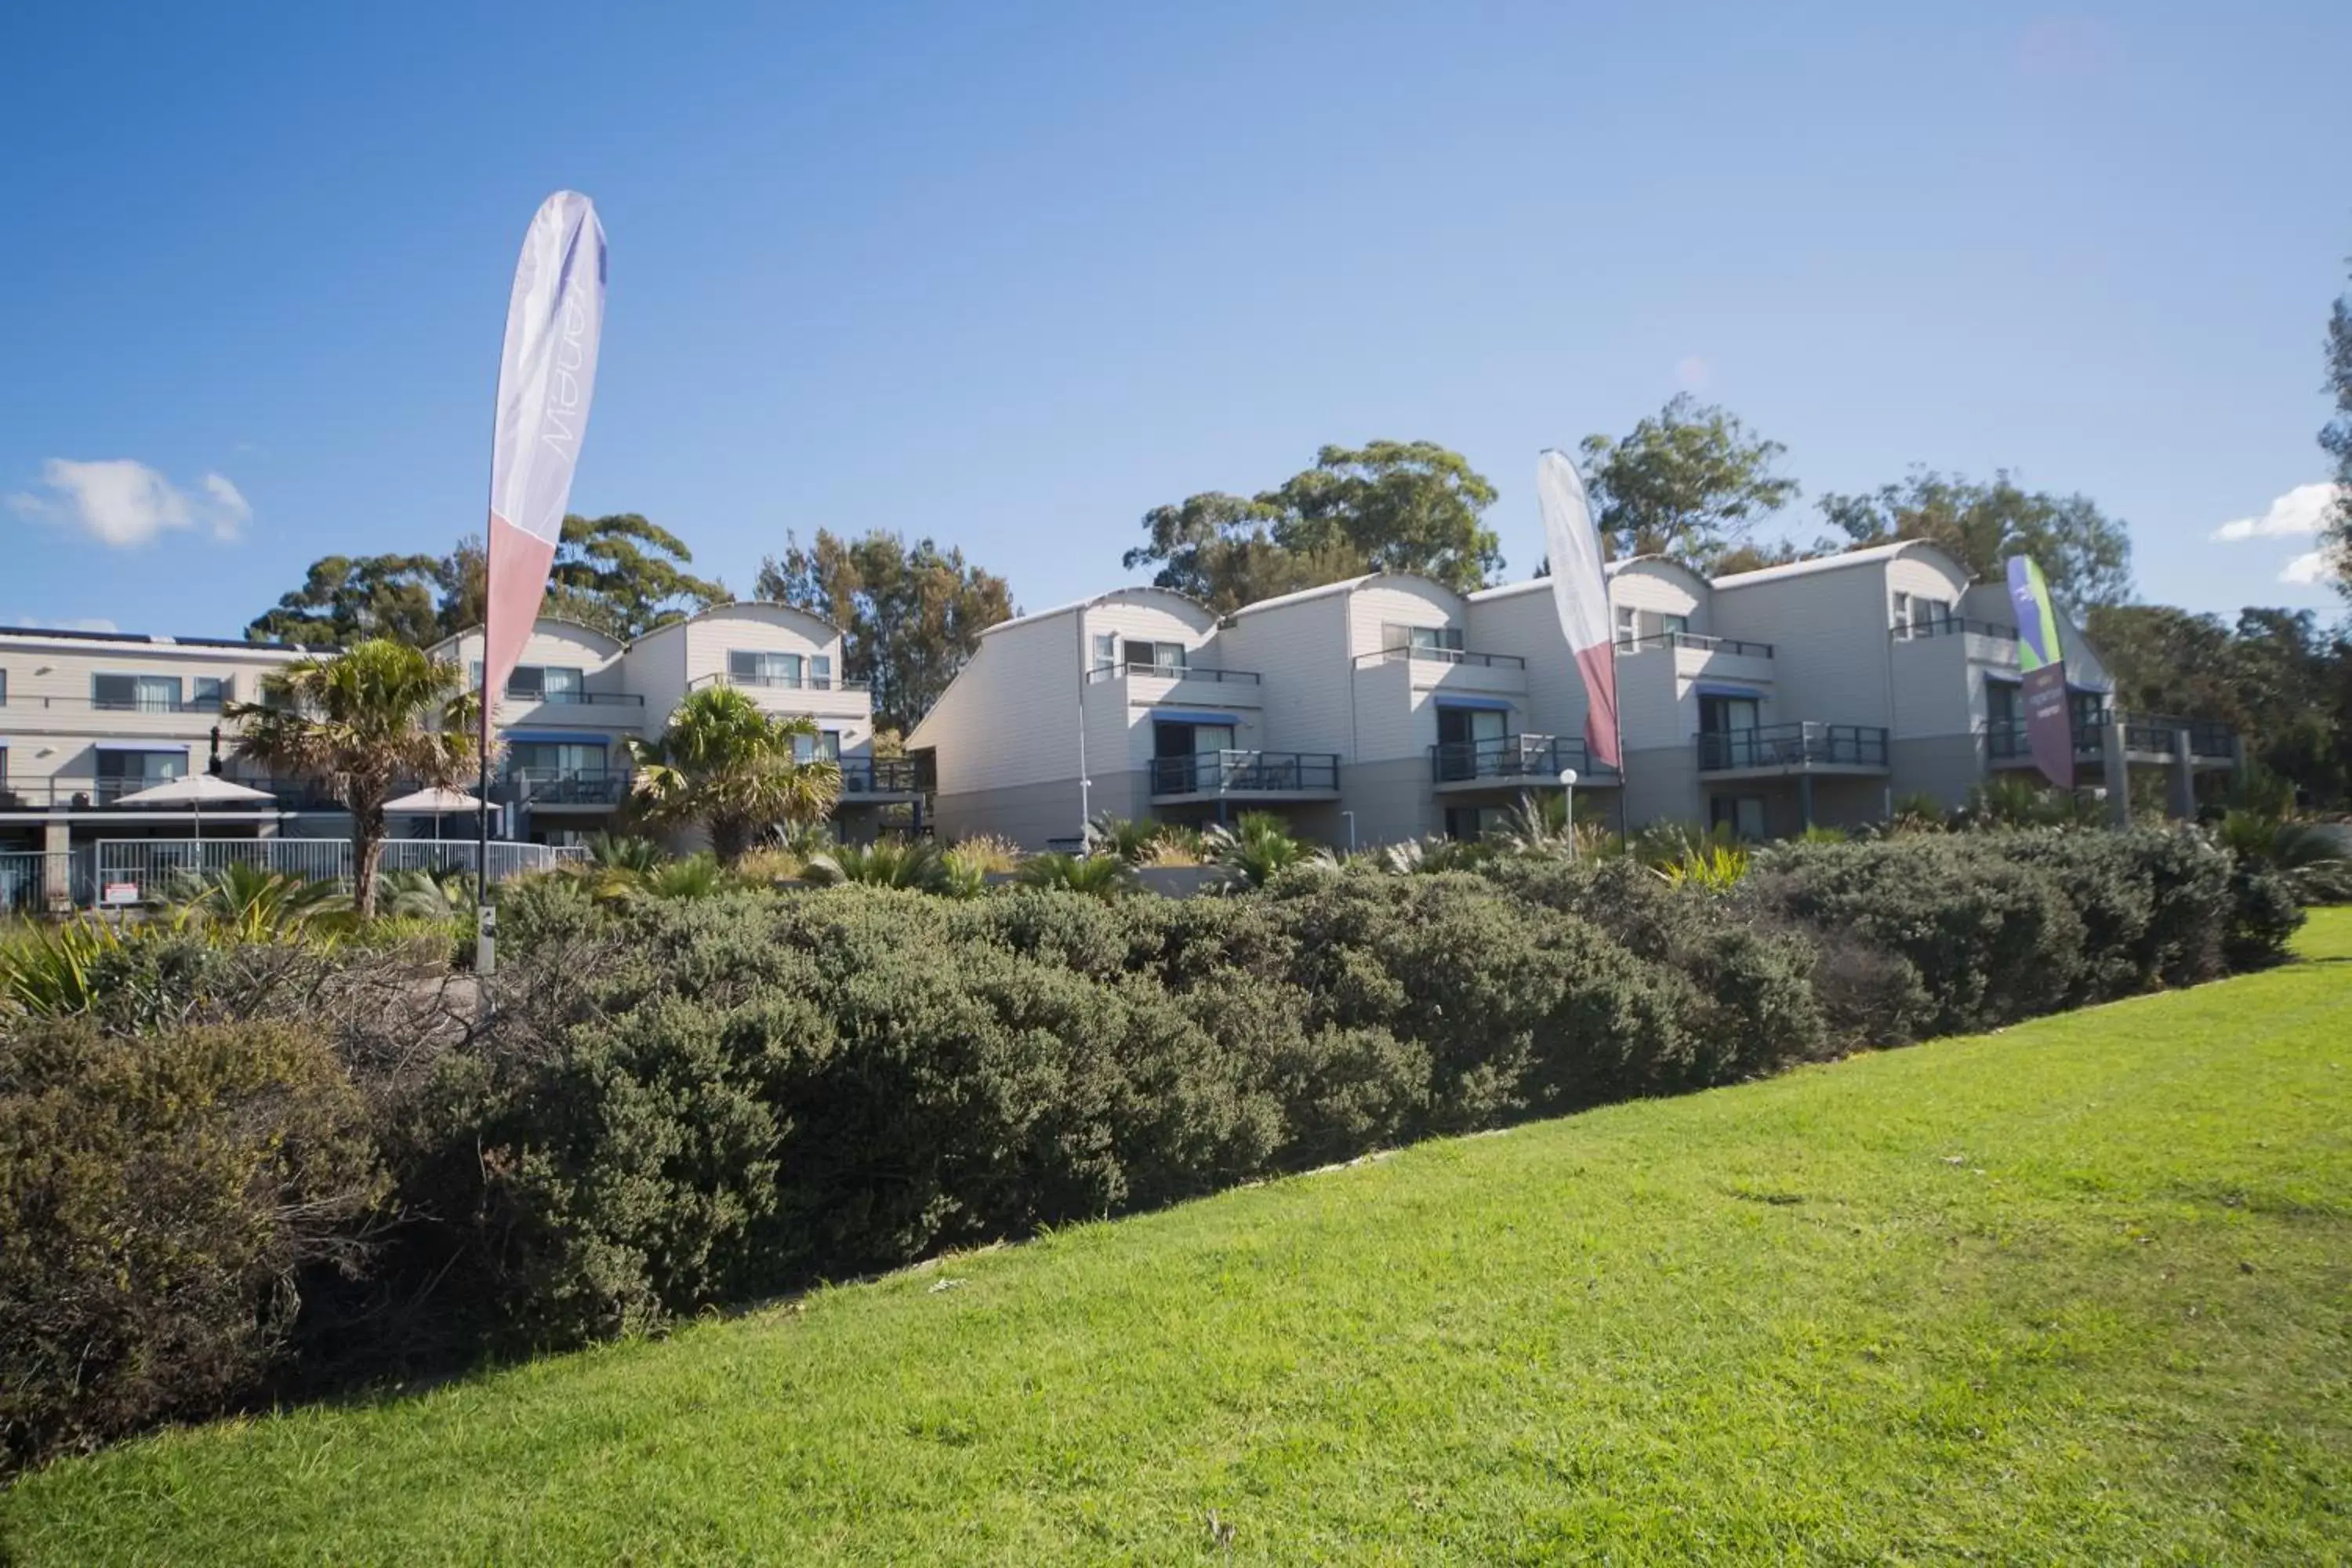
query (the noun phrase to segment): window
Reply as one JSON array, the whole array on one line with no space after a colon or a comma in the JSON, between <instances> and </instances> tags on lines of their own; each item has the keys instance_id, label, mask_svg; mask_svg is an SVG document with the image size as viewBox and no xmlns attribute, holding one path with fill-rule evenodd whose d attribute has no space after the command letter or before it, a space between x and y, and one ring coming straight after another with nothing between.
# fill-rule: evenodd
<instances>
[{"instance_id":1,"label":"window","mask_svg":"<svg viewBox=\"0 0 2352 1568\"><path fill-rule=\"evenodd\" d=\"M1989 727L1997 731L2013 729L2021 716L2020 702L2020 688L2018 684L2007 681L1989 680L1986 684L1986 700Z\"/></svg>"},{"instance_id":2,"label":"window","mask_svg":"<svg viewBox=\"0 0 2352 1568\"><path fill-rule=\"evenodd\" d=\"M1760 702L1759 699L1719 695L1701 695L1699 701L1699 727L1702 733L1730 733L1757 729L1760 719Z\"/></svg>"},{"instance_id":3,"label":"window","mask_svg":"<svg viewBox=\"0 0 2352 1568\"><path fill-rule=\"evenodd\" d=\"M93 707L106 710L150 712L175 712L181 710L182 683L178 677L100 674L93 676Z\"/></svg>"},{"instance_id":4,"label":"window","mask_svg":"<svg viewBox=\"0 0 2352 1568\"><path fill-rule=\"evenodd\" d=\"M232 686L229 679L215 677L196 677L192 679L191 706L200 710L219 711L232 694Z\"/></svg>"},{"instance_id":5,"label":"window","mask_svg":"<svg viewBox=\"0 0 2352 1568\"><path fill-rule=\"evenodd\" d=\"M1097 633L1093 635L1091 668L1097 669L1110 669L1119 662L1118 637L1117 633Z\"/></svg>"},{"instance_id":6,"label":"window","mask_svg":"<svg viewBox=\"0 0 2352 1568\"><path fill-rule=\"evenodd\" d=\"M1638 640L1639 631L1639 612L1633 605L1615 606L1615 639L1621 644L1629 644Z\"/></svg>"},{"instance_id":7,"label":"window","mask_svg":"<svg viewBox=\"0 0 2352 1568\"><path fill-rule=\"evenodd\" d=\"M603 775L606 766L606 749L602 743L517 740L507 745L505 767L509 776L519 776L542 782L558 778Z\"/></svg>"},{"instance_id":8,"label":"window","mask_svg":"<svg viewBox=\"0 0 2352 1568\"><path fill-rule=\"evenodd\" d=\"M1186 669L1188 662L1187 649L1181 643L1127 640L1124 645L1124 661L1129 668L1165 671Z\"/></svg>"},{"instance_id":9,"label":"window","mask_svg":"<svg viewBox=\"0 0 2352 1568\"><path fill-rule=\"evenodd\" d=\"M1953 616L1954 605L1948 602L1922 597L1914 597L1912 604L1912 624L1916 628L1929 629L1937 628Z\"/></svg>"},{"instance_id":10,"label":"window","mask_svg":"<svg viewBox=\"0 0 2352 1568\"><path fill-rule=\"evenodd\" d=\"M1912 625L1912 595L1898 591L1893 594L1893 626L1899 629L1906 629Z\"/></svg>"},{"instance_id":11,"label":"window","mask_svg":"<svg viewBox=\"0 0 2352 1568\"><path fill-rule=\"evenodd\" d=\"M2086 690L2070 690L2069 697L2073 722L2077 731L2098 726L2106 718L2106 696L2103 693Z\"/></svg>"},{"instance_id":12,"label":"window","mask_svg":"<svg viewBox=\"0 0 2352 1568\"><path fill-rule=\"evenodd\" d=\"M0 706L5 706L7 700L7 671L4 668L0 668ZM5 758L0 758L0 762L4 762Z\"/></svg>"},{"instance_id":13,"label":"window","mask_svg":"<svg viewBox=\"0 0 2352 1568\"><path fill-rule=\"evenodd\" d=\"M729 653L729 675L731 681L745 684L800 688L803 683L803 660L801 655L748 650L735 650Z\"/></svg>"},{"instance_id":14,"label":"window","mask_svg":"<svg viewBox=\"0 0 2352 1568\"><path fill-rule=\"evenodd\" d=\"M795 763L805 763L821 758L836 763L840 760L840 731L825 730L814 736L795 736L793 740L793 754Z\"/></svg>"},{"instance_id":15,"label":"window","mask_svg":"<svg viewBox=\"0 0 2352 1568\"><path fill-rule=\"evenodd\" d=\"M1688 630L1688 617L1683 615L1666 614L1660 616L1662 633L1671 636L1685 635Z\"/></svg>"},{"instance_id":16,"label":"window","mask_svg":"<svg viewBox=\"0 0 2352 1568\"><path fill-rule=\"evenodd\" d=\"M187 755L184 749L144 751L110 749L97 752L98 800L108 804L128 795L184 776L187 771Z\"/></svg>"},{"instance_id":17,"label":"window","mask_svg":"<svg viewBox=\"0 0 2352 1568\"><path fill-rule=\"evenodd\" d=\"M1762 839L1766 833L1764 801L1760 796L1747 795L1738 796L1717 795L1710 797L1710 826L1728 825L1736 836L1743 839Z\"/></svg>"},{"instance_id":18,"label":"window","mask_svg":"<svg viewBox=\"0 0 2352 1568\"><path fill-rule=\"evenodd\" d=\"M1464 637L1461 628L1452 626L1432 627L1405 627L1408 646L1417 653L1435 654L1458 653L1464 649Z\"/></svg>"},{"instance_id":19,"label":"window","mask_svg":"<svg viewBox=\"0 0 2352 1568\"><path fill-rule=\"evenodd\" d=\"M811 685L820 689L830 689L832 685L832 665L830 655L812 655L807 661Z\"/></svg>"}]
</instances>

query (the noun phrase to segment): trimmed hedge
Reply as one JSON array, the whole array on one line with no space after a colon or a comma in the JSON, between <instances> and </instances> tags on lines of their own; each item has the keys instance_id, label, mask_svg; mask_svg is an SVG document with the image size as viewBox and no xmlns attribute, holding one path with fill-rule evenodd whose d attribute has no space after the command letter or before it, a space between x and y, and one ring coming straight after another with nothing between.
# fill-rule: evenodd
<instances>
[{"instance_id":1,"label":"trimmed hedge","mask_svg":"<svg viewBox=\"0 0 2352 1568\"><path fill-rule=\"evenodd\" d=\"M2300 915L2282 883L2191 834L2049 832L1779 846L1728 892L1670 884L1637 865L1497 858L1474 872L1291 871L1251 895L1180 902L1020 889L970 901L860 887L600 906L562 878L516 888L503 902L504 963L485 1023L470 993L443 996L422 952L200 952L163 940L113 956L121 984L83 1020L0 1025L0 1373L15 1458L271 1391L646 1330L703 1307L904 1264L931 1252L1170 1202L1410 1139L1746 1079L1850 1049L1971 1028L2276 960ZM100 1345L99 1373L67 1365L62 1346Z\"/></svg>"}]
</instances>

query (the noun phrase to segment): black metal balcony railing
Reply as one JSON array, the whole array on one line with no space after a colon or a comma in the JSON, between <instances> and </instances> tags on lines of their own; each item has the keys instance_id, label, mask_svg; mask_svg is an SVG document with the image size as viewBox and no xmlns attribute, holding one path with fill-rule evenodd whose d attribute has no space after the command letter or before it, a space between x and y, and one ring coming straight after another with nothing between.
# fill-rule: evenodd
<instances>
[{"instance_id":1,"label":"black metal balcony railing","mask_svg":"<svg viewBox=\"0 0 2352 1568\"><path fill-rule=\"evenodd\" d=\"M1616 647L1622 649L1636 650L1650 647L1670 647L1748 657L1769 658L1774 658L1774 644L1684 632L1666 632L1618 640Z\"/></svg>"},{"instance_id":2,"label":"black metal balcony railing","mask_svg":"<svg viewBox=\"0 0 2352 1568\"><path fill-rule=\"evenodd\" d=\"M1889 633L1895 640L1915 640L1950 636L1971 635L2009 642L2018 642L2021 634L2015 626L1956 616L1895 625Z\"/></svg>"},{"instance_id":3,"label":"black metal balcony railing","mask_svg":"<svg viewBox=\"0 0 2352 1568\"><path fill-rule=\"evenodd\" d=\"M1525 734L1463 742L1439 742L1430 748L1433 781L1442 784L1491 781L1558 784L1561 772L1572 768L1581 776L1592 772L1586 742L1579 738Z\"/></svg>"},{"instance_id":4,"label":"black metal balcony railing","mask_svg":"<svg viewBox=\"0 0 2352 1568\"><path fill-rule=\"evenodd\" d=\"M870 683L865 679L811 675L766 674L754 676L719 673L697 677L688 682L689 690L715 685L728 685L755 689L782 689L864 691L870 689Z\"/></svg>"},{"instance_id":5,"label":"black metal balcony railing","mask_svg":"<svg viewBox=\"0 0 2352 1568\"><path fill-rule=\"evenodd\" d=\"M618 805L627 793L630 775L625 770L604 768L542 768L524 767L509 769L501 777L498 793L532 806L610 806Z\"/></svg>"},{"instance_id":6,"label":"black metal balcony railing","mask_svg":"<svg viewBox=\"0 0 2352 1568\"><path fill-rule=\"evenodd\" d=\"M2076 719L2073 725L2074 747L2080 757L2093 759L2104 756L2105 731L2110 723L2121 721L2126 754L2147 757L2176 757L2177 737L2184 729L2188 733L2189 756L2211 760L2234 760L2237 736L2233 727L2221 721L2163 716L2104 712ZM2021 760L2032 755L2027 722L2022 717L1991 721L1987 728L1989 755L1998 761Z\"/></svg>"},{"instance_id":7,"label":"black metal balcony railing","mask_svg":"<svg viewBox=\"0 0 2352 1568\"><path fill-rule=\"evenodd\" d=\"M839 758L844 796L894 794L914 794L917 790L915 765L911 759Z\"/></svg>"},{"instance_id":8,"label":"black metal balcony railing","mask_svg":"<svg viewBox=\"0 0 2352 1568\"><path fill-rule=\"evenodd\" d=\"M1383 648L1357 656L1354 662L1358 665L1400 661L1513 668L1525 668L1526 661L1522 656L1487 653L1421 645L1412 645Z\"/></svg>"},{"instance_id":9,"label":"black metal balcony railing","mask_svg":"<svg viewBox=\"0 0 2352 1568\"><path fill-rule=\"evenodd\" d=\"M0 780L0 812L77 811L115 807L127 795L168 783L169 779L79 775L55 775L42 778ZM278 801L281 792L289 795L310 790L311 786L290 784L280 786L263 781L236 779L237 783L271 793L273 803L228 801L208 804L203 809L208 814L291 808ZM158 809L182 810L186 807L166 807Z\"/></svg>"},{"instance_id":10,"label":"black metal balcony railing","mask_svg":"<svg viewBox=\"0 0 2352 1568\"><path fill-rule=\"evenodd\" d=\"M1090 683L1110 680L1124 676L1150 676L1178 679L1253 684L1262 684L1262 675L1254 671L1153 663L1097 665L1087 670L1086 679Z\"/></svg>"},{"instance_id":11,"label":"black metal balcony railing","mask_svg":"<svg viewBox=\"0 0 2352 1568\"><path fill-rule=\"evenodd\" d=\"M1334 753L1307 753L1232 750L1156 759L1151 763L1151 788L1154 795L1224 795L1244 793L1286 793L1338 790L1339 756Z\"/></svg>"},{"instance_id":12,"label":"black metal balcony railing","mask_svg":"<svg viewBox=\"0 0 2352 1568\"><path fill-rule=\"evenodd\" d=\"M1885 727L1834 724L1803 721L1724 731L1704 732L1697 736L1698 769L1703 772L1773 768L1800 769L1819 766L1886 767L1888 731Z\"/></svg>"},{"instance_id":13,"label":"black metal balcony railing","mask_svg":"<svg viewBox=\"0 0 2352 1568\"><path fill-rule=\"evenodd\" d=\"M613 705L643 708L645 699L640 694L569 689L534 691L509 687L505 691L504 701L517 704L580 705Z\"/></svg>"},{"instance_id":14,"label":"black metal balcony railing","mask_svg":"<svg viewBox=\"0 0 2352 1568\"><path fill-rule=\"evenodd\" d=\"M219 715L226 703L237 700L233 694L172 700L152 697L89 698L32 694L0 694L0 708L22 710L99 711L175 715Z\"/></svg>"}]
</instances>

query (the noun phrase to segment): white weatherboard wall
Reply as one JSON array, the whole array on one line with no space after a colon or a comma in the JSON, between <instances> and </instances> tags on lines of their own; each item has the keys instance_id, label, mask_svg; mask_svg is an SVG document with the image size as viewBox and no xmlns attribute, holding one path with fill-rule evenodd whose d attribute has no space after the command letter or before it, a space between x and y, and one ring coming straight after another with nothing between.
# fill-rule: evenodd
<instances>
[{"instance_id":1,"label":"white weatherboard wall","mask_svg":"<svg viewBox=\"0 0 2352 1568\"><path fill-rule=\"evenodd\" d=\"M521 667L551 667L581 669L583 688L592 695L617 697L632 692L623 668L624 644L598 631L543 616L536 622L518 663ZM500 731L518 729L609 730L615 735L641 733L646 708L627 701L572 703L535 701L501 695L494 720ZM430 649L435 658L456 663L472 686L472 672L482 660L483 635L477 628L448 639Z\"/></svg>"}]
</instances>

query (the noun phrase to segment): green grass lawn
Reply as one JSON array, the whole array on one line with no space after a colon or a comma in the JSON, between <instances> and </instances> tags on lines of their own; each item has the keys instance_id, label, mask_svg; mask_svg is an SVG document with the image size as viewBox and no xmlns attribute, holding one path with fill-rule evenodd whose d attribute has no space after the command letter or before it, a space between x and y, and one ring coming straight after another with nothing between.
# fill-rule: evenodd
<instances>
[{"instance_id":1,"label":"green grass lawn","mask_svg":"<svg viewBox=\"0 0 2352 1568\"><path fill-rule=\"evenodd\" d=\"M2352 1551L2352 910L2316 915L2292 969L1715 1091L1454 1142L816 1295L798 1305L475 1379L423 1395L177 1433L37 1473L0 1500L0 1554L32 1563L283 1562L1002 1562L1677 1560L2334 1561Z\"/></svg>"}]
</instances>

